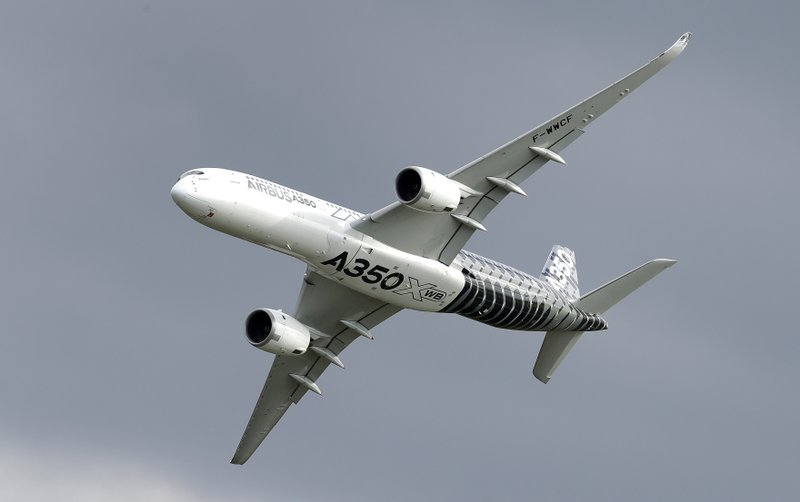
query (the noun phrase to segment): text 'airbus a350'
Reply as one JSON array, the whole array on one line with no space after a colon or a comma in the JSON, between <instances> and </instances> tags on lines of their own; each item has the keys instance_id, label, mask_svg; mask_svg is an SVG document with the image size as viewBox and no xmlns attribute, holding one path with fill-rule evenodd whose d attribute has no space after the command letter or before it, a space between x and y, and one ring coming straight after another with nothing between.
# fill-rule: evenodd
<instances>
[{"instance_id":1,"label":"text 'airbus a350'","mask_svg":"<svg viewBox=\"0 0 800 502\"><path fill-rule=\"evenodd\" d=\"M562 360L583 333L607 328L602 313L676 261L656 258L585 295L579 291L574 252L564 247L554 246L539 277L463 250L464 245L476 230L486 230L482 221L510 193L523 195L522 182L549 161L564 163L561 152L582 134L587 126L683 52L691 34L685 33L674 45L638 70L536 128L445 176L419 166L402 169L395 179L398 201L366 215L248 174L222 169L191 170L183 174L170 192L174 201L187 215L205 226L303 260L308 265L296 311L291 315L272 308L256 309L245 320L245 334L251 345L276 355L268 377L231 463L245 463L293 402L298 403L308 390L321 395L318 380L329 364L344 367L339 355L357 338L372 338L371 331L383 321L405 308L433 312L456 313L497 328L547 332L532 371L535 377L546 384Z\"/></svg>"}]
</instances>

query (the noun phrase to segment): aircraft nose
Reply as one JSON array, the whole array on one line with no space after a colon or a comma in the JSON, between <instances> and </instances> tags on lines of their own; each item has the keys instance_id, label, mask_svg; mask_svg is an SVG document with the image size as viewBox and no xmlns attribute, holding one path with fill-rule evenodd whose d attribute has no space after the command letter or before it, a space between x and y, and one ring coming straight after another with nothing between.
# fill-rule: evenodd
<instances>
[{"instance_id":1,"label":"aircraft nose","mask_svg":"<svg viewBox=\"0 0 800 502\"><path fill-rule=\"evenodd\" d=\"M180 208L184 204L188 195L188 188L186 185L185 180L181 179L172 186L170 194L173 200Z\"/></svg>"},{"instance_id":2,"label":"aircraft nose","mask_svg":"<svg viewBox=\"0 0 800 502\"><path fill-rule=\"evenodd\" d=\"M191 180L187 178L181 178L171 189L171 197L178 207L191 217L196 219L204 217L213 216L214 211L209 203L203 198L199 197Z\"/></svg>"}]
</instances>

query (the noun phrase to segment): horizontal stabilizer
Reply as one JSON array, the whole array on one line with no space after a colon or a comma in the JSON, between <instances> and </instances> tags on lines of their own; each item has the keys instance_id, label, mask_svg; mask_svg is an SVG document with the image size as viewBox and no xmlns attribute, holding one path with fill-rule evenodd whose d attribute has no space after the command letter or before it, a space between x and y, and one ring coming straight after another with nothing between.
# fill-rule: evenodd
<instances>
[{"instance_id":1,"label":"horizontal stabilizer","mask_svg":"<svg viewBox=\"0 0 800 502\"><path fill-rule=\"evenodd\" d=\"M663 271L675 264L677 260L665 259L655 259L615 279L583 296L574 305L587 313L602 314L624 298Z\"/></svg>"},{"instance_id":2,"label":"horizontal stabilizer","mask_svg":"<svg viewBox=\"0 0 800 502\"><path fill-rule=\"evenodd\" d=\"M561 362L579 339L584 332L566 331L551 331L546 334L533 369L533 375L539 380L546 384Z\"/></svg>"},{"instance_id":3,"label":"horizontal stabilizer","mask_svg":"<svg viewBox=\"0 0 800 502\"><path fill-rule=\"evenodd\" d=\"M592 314L602 314L614 305L664 270L673 265L677 261L668 259L655 259L613 280L585 295L573 304L583 311ZM546 334L532 372L536 378L544 383L548 382L557 368L584 332L576 331L551 331Z\"/></svg>"}]
</instances>

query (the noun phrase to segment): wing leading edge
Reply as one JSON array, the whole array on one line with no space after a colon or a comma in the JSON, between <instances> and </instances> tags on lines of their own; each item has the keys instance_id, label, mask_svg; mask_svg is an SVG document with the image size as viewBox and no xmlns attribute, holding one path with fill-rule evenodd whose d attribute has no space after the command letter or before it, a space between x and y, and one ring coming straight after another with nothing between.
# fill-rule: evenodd
<instances>
[{"instance_id":1,"label":"wing leading edge","mask_svg":"<svg viewBox=\"0 0 800 502\"><path fill-rule=\"evenodd\" d=\"M482 228L468 222L481 223L509 192L524 193L518 186L549 160L564 162L559 154L584 132L585 128L598 117L625 97L669 63L684 50L692 34L686 32L671 47L645 65L615 83L508 143L449 174L448 177L476 191L477 195L466 198L453 213L423 213L397 202L362 218L353 225L358 230L398 249L450 264L477 228Z\"/></svg>"},{"instance_id":2,"label":"wing leading edge","mask_svg":"<svg viewBox=\"0 0 800 502\"><path fill-rule=\"evenodd\" d=\"M319 391L316 381L330 364L341 364L339 356L352 341L362 336L364 329L369 330L401 310L401 308L384 303L340 285L312 271L307 271L294 318L323 335L315 339L307 352L300 356L276 356L255 407L231 462L235 464L244 464L255 451L293 403L298 403L308 390ZM340 321L348 321L350 328Z\"/></svg>"}]
</instances>

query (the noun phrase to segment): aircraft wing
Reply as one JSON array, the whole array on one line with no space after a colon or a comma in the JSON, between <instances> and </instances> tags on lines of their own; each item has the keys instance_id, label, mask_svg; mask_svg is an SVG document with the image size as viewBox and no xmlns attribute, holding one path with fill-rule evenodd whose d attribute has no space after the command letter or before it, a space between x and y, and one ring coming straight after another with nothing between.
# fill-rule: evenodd
<instances>
[{"instance_id":1,"label":"aircraft wing","mask_svg":"<svg viewBox=\"0 0 800 502\"><path fill-rule=\"evenodd\" d=\"M465 185L476 192L463 200L452 213L427 213L416 210L397 202L366 216L353 224L356 229L398 249L436 260L449 265L476 229L485 229L481 223L509 192L525 193L518 186L549 160L564 163L559 153L582 134L588 125L665 66L683 51L692 34L686 32L670 48L639 69L594 95L499 148L449 174L448 177Z\"/></svg>"},{"instance_id":2,"label":"aircraft wing","mask_svg":"<svg viewBox=\"0 0 800 502\"><path fill-rule=\"evenodd\" d=\"M331 363L341 365L339 354L354 340L363 335L369 335L368 331L402 309L367 296L340 285L309 269L306 273L294 318L316 331L316 338L307 352L299 356L276 356L264 386L231 463L242 464L246 462L292 404L298 402L309 389L319 392L316 381ZM342 320L358 323L348 327L341 323Z\"/></svg>"}]
</instances>

